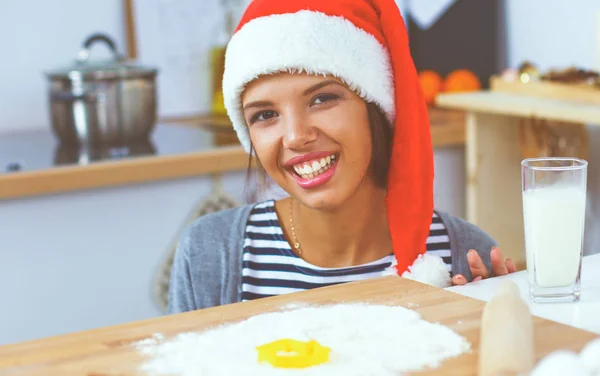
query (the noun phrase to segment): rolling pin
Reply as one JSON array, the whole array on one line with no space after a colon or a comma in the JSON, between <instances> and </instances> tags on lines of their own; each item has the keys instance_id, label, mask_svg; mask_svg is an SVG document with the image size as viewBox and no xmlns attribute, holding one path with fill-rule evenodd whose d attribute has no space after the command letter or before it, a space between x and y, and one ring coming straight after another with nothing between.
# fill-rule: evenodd
<instances>
[{"instance_id":1,"label":"rolling pin","mask_svg":"<svg viewBox=\"0 0 600 376\"><path fill-rule=\"evenodd\" d=\"M535 357L533 339L533 319L527 304L521 297L517 286L513 281L505 280L500 285L495 296L486 304L483 310L480 334L479 363L479 376L491 376L527 374L533 369L535 363Z\"/></svg>"}]
</instances>

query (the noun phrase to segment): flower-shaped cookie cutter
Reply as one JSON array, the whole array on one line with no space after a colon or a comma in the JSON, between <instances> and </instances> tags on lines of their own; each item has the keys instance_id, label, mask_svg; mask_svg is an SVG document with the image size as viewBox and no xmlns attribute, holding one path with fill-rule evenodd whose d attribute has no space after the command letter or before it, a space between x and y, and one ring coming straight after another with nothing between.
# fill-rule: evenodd
<instances>
[{"instance_id":1,"label":"flower-shaped cookie cutter","mask_svg":"<svg viewBox=\"0 0 600 376\"><path fill-rule=\"evenodd\" d=\"M313 339L307 342L290 339L282 339L263 345L257 347L258 353L258 361L261 362L265 361L271 363L271 365L277 368L305 368L325 363L329 360L330 348L323 346Z\"/></svg>"}]
</instances>

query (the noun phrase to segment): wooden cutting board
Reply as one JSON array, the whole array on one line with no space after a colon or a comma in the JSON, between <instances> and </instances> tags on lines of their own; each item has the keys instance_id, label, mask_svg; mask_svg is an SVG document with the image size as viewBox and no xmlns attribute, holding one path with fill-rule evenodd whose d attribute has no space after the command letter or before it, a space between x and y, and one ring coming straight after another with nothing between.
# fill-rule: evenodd
<instances>
[{"instance_id":1,"label":"wooden cutting board","mask_svg":"<svg viewBox=\"0 0 600 376\"><path fill-rule=\"evenodd\" d=\"M174 315L28 342L0 347L0 375L60 376L71 375L106 376L144 375L137 370L143 361L142 357L136 353L131 344L159 333L169 337L182 332L202 330L218 324L242 320L256 314L274 311L280 307L293 302L303 302L325 304L360 302L401 305L419 312L426 321L443 323L468 339L474 349L471 353L446 361L438 370L418 374L435 375L476 375L477 365L480 321L484 302L394 276L345 284L293 294ZM535 343L537 360L556 349L567 349L578 351L589 341L595 338L595 334L535 317Z\"/></svg>"}]
</instances>

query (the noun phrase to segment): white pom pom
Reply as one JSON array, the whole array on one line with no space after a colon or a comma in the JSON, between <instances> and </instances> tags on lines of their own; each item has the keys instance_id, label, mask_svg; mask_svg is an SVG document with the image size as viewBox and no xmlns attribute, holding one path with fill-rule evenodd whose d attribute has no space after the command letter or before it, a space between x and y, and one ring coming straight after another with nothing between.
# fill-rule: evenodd
<instances>
[{"instance_id":1,"label":"white pom pom","mask_svg":"<svg viewBox=\"0 0 600 376\"><path fill-rule=\"evenodd\" d=\"M589 342L582 350L579 354L581 361L591 375L600 375L600 337L596 339Z\"/></svg>"},{"instance_id":2,"label":"white pom pom","mask_svg":"<svg viewBox=\"0 0 600 376\"><path fill-rule=\"evenodd\" d=\"M412 266L409 266L408 271L403 272L402 277L441 288L445 288L451 286L451 278L447 266L440 257L425 254L419 256L414 262Z\"/></svg>"},{"instance_id":3,"label":"white pom pom","mask_svg":"<svg viewBox=\"0 0 600 376\"><path fill-rule=\"evenodd\" d=\"M559 350L548 355L541 360L531 374L531 376L552 376L579 375L584 376L588 375L577 354L570 351Z\"/></svg>"}]
</instances>

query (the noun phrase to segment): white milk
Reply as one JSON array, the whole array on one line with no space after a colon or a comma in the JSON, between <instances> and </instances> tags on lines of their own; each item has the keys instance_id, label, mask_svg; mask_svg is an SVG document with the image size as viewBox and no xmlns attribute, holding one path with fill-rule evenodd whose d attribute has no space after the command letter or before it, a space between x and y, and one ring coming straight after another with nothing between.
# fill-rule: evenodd
<instances>
[{"instance_id":1,"label":"white milk","mask_svg":"<svg viewBox=\"0 0 600 376\"><path fill-rule=\"evenodd\" d=\"M546 187L529 190L523 193L523 201L527 264L530 282L534 282L533 269L535 264L535 279L539 287L563 287L574 283L579 269L583 237L586 200L585 190L575 187L564 187Z\"/></svg>"}]
</instances>

